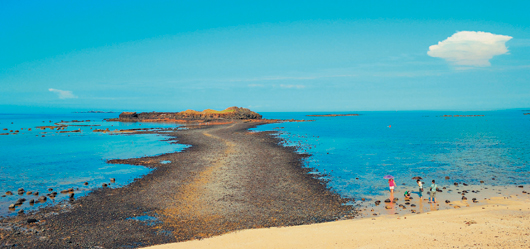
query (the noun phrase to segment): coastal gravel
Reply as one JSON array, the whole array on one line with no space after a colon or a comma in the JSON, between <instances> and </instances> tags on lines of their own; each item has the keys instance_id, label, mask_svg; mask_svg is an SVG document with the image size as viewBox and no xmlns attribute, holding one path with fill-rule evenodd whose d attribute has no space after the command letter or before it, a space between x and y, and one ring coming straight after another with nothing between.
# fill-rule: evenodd
<instances>
[{"instance_id":1,"label":"coastal gravel","mask_svg":"<svg viewBox=\"0 0 530 249\"><path fill-rule=\"evenodd\" d=\"M309 174L310 169L303 167L303 160L310 155L296 153L296 148L279 146L281 140L268 132L251 132L247 130L261 123L255 122L238 122L229 124L210 126L190 126L186 129L162 133L175 142L192 145L184 151L157 156L122 160L111 160L110 163L140 165L155 169L151 173L122 188L98 188L86 196L36 211L0 220L0 247L51 248L135 248L151 245L205 238L243 229L309 224L354 217L356 211L349 205L343 205L348 201L328 189L324 182Z\"/></svg>"}]
</instances>

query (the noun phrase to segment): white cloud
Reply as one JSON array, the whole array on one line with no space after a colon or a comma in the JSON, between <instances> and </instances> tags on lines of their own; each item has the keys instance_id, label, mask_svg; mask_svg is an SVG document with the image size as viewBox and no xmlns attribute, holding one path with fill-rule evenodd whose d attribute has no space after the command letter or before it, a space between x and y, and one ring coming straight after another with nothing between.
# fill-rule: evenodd
<instances>
[{"instance_id":1,"label":"white cloud","mask_svg":"<svg viewBox=\"0 0 530 249\"><path fill-rule=\"evenodd\" d=\"M502 35L498 35L487 32L464 31L460 31L435 45L430 46L427 54L432 57L442 58L455 65L464 66L476 66L483 67L491 65L489 61L493 56L505 54L508 52L505 43L513 37Z\"/></svg>"},{"instance_id":2,"label":"white cloud","mask_svg":"<svg viewBox=\"0 0 530 249\"><path fill-rule=\"evenodd\" d=\"M50 88L49 91L52 92L56 93L60 99L66 99L75 98L79 98L73 94L72 91L68 91L56 89Z\"/></svg>"},{"instance_id":3,"label":"white cloud","mask_svg":"<svg viewBox=\"0 0 530 249\"><path fill-rule=\"evenodd\" d=\"M301 89L306 87L303 85L285 85L281 84L280 87L283 88L294 88Z\"/></svg>"}]
</instances>

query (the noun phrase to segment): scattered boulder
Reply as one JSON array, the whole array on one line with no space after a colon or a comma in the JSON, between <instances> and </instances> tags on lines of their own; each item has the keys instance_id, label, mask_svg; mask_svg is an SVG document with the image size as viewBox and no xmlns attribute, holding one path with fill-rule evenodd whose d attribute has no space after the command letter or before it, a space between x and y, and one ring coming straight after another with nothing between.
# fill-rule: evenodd
<instances>
[{"instance_id":1,"label":"scattered boulder","mask_svg":"<svg viewBox=\"0 0 530 249\"><path fill-rule=\"evenodd\" d=\"M107 187L108 186L105 182L104 184L103 182L102 187Z\"/></svg>"},{"instance_id":2,"label":"scattered boulder","mask_svg":"<svg viewBox=\"0 0 530 249\"><path fill-rule=\"evenodd\" d=\"M375 205L378 205L382 202L380 200L376 200L375 203Z\"/></svg>"},{"instance_id":3,"label":"scattered boulder","mask_svg":"<svg viewBox=\"0 0 530 249\"><path fill-rule=\"evenodd\" d=\"M111 178L110 180L111 182L115 182L115 178Z\"/></svg>"},{"instance_id":4,"label":"scattered boulder","mask_svg":"<svg viewBox=\"0 0 530 249\"><path fill-rule=\"evenodd\" d=\"M517 187L522 188L524 187L521 185Z\"/></svg>"},{"instance_id":5,"label":"scattered boulder","mask_svg":"<svg viewBox=\"0 0 530 249\"><path fill-rule=\"evenodd\" d=\"M387 199L383 202L388 203L392 202L391 201L390 199Z\"/></svg>"},{"instance_id":6,"label":"scattered boulder","mask_svg":"<svg viewBox=\"0 0 530 249\"><path fill-rule=\"evenodd\" d=\"M412 207L416 207L416 205L414 204L409 205Z\"/></svg>"},{"instance_id":7,"label":"scattered boulder","mask_svg":"<svg viewBox=\"0 0 530 249\"><path fill-rule=\"evenodd\" d=\"M460 206L456 205L454 207L455 209L460 208L462 208Z\"/></svg>"},{"instance_id":8,"label":"scattered boulder","mask_svg":"<svg viewBox=\"0 0 530 249\"><path fill-rule=\"evenodd\" d=\"M10 204L8 208L11 209L13 209L17 206L14 204Z\"/></svg>"},{"instance_id":9,"label":"scattered boulder","mask_svg":"<svg viewBox=\"0 0 530 249\"><path fill-rule=\"evenodd\" d=\"M361 198L361 201L365 201L365 198Z\"/></svg>"},{"instance_id":10,"label":"scattered boulder","mask_svg":"<svg viewBox=\"0 0 530 249\"><path fill-rule=\"evenodd\" d=\"M34 200L32 198L29 202L30 205L33 205L34 204Z\"/></svg>"},{"instance_id":11,"label":"scattered boulder","mask_svg":"<svg viewBox=\"0 0 530 249\"><path fill-rule=\"evenodd\" d=\"M396 202L400 199L397 198L393 198L393 202Z\"/></svg>"},{"instance_id":12,"label":"scattered boulder","mask_svg":"<svg viewBox=\"0 0 530 249\"><path fill-rule=\"evenodd\" d=\"M12 195L14 194L10 191L8 191L4 194L8 195Z\"/></svg>"},{"instance_id":13,"label":"scattered boulder","mask_svg":"<svg viewBox=\"0 0 530 249\"><path fill-rule=\"evenodd\" d=\"M468 186L468 184L464 183L463 184L464 186Z\"/></svg>"},{"instance_id":14,"label":"scattered boulder","mask_svg":"<svg viewBox=\"0 0 530 249\"><path fill-rule=\"evenodd\" d=\"M23 204L26 200L25 198L22 198L18 199L15 203L15 205L19 205Z\"/></svg>"},{"instance_id":15,"label":"scattered boulder","mask_svg":"<svg viewBox=\"0 0 530 249\"><path fill-rule=\"evenodd\" d=\"M19 216L20 215L24 214L24 209L23 211L22 209L18 211Z\"/></svg>"},{"instance_id":16,"label":"scattered boulder","mask_svg":"<svg viewBox=\"0 0 530 249\"><path fill-rule=\"evenodd\" d=\"M492 180L495 180L495 178L492 178Z\"/></svg>"},{"instance_id":17,"label":"scattered boulder","mask_svg":"<svg viewBox=\"0 0 530 249\"><path fill-rule=\"evenodd\" d=\"M30 191L29 191L25 194L30 195L34 192Z\"/></svg>"},{"instance_id":18,"label":"scattered boulder","mask_svg":"<svg viewBox=\"0 0 530 249\"><path fill-rule=\"evenodd\" d=\"M39 194L39 192L34 192L33 194L34 196L38 196Z\"/></svg>"},{"instance_id":19,"label":"scattered boulder","mask_svg":"<svg viewBox=\"0 0 530 249\"><path fill-rule=\"evenodd\" d=\"M57 196L57 191L56 193L55 191L51 193L50 196L54 197Z\"/></svg>"},{"instance_id":20,"label":"scattered boulder","mask_svg":"<svg viewBox=\"0 0 530 249\"><path fill-rule=\"evenodd\" d=\"M416 213L416 210L412 209L411 208L411 213Z\"/></svg>"},{"instance_id":21,"label":"scattered boulder","mask_svg":"<svg viewBox=\"0 0 530 249\"><path fill-rule=\"evenodd\" d=\"M405 205L410 205L410 202L405 202Z\"/></svg>"},{"instance_id":22,"label":"scattered boulder","mask_svg":"<svg viewBox=\"0 0 530 249\"><path fill-rule=\"evenodd\" d=\"M450 201L449 200L445 200L445 203L450 203Z\"/></svg>"},{"instance_id":23,"label":"scattered boulder","mask_svg":"<svg viewBox=\"0 0 530 249\"><path fill-rule=\"evenodd\" d=\"M445 179L448 180L451 178L449 176L445 176Z\"/></svg>"},{"instance_id":24,"label":"scattered boulder","mask_svg":"<svg viewBox=\"0 0 530 249\"><path fill-rule=\"evenodd\" d=\"M440 189L436 189L437 192L444 192Z\"/></svg>"},{"instance_id":25,"label":"scattered boulder","mask_svg":"<svg viewBox=\"0 0 530 249\"><path fill-rule=\"evenodd\" d=\"M463 196L462 195L462 200L467 200L467 197Z\"/></svg>"},{"instance_id":26,"label":"scattered boulder","mask_svg":"<svg viewBox=\"0 0 530 249\"><path fill-rule=\"evenodd\" d=\"M38 198L38 201L41 202L46 202L47 198L46 196L42 196Z\"/></svg>"},{"instance_id":27,"label":"scattered boulder","mask_svg":"<svg viewBox=\"0 0 530 249\"><path fill-rule=\"evenodd\" d=\"M454 186L458 186L459 184L455 182L454 185Z\"/></svg>"},{"instance_id":28,"label":"scattered boulder","mask_svg":"<svg viewBox=\"0 0 530 249\"><path fill-rule=\"evenodd\" d=\"M18 194L21 195L25 193L25 190L23 188L19 188L18 190Z\"/></svg>"},{"instance_id":29,"label":"scattered boulder","mask_svg":"<svg viewBox=\"0 0 530 249\"><path fill-rule=\"evenodd\" d=\"M386 204L385 209L391 209L391 207L387 205Z\"/></svg>"},{"instance_id":30,"label":"scattered boulder","mask_svg":"<svg viewBox=\"0 0 530 249\"><path fill-rule=\"evenodd\" d=\"M70 193L69 196L69 198L74 198L74 193Z\"/></svg>"},{"instance_id":31,"label":"scattered boulder","mask_svg":"<svg viewBox=\"0 0 530 249\"><path fill-rule=\"evenodd\" d=\"M49 192L53 191L53 188L49 188L48 190Z\"/></svg>"},{"instance_id":32,"label":"scattered boulder","mask_svg":"<svg viewBox=\"0 0 530 249\"><path fill-rule=\"evenodd\" d=\"M423 178L419 176L416 176L411 179L415 180L422 180Z\"/></svg>"},{"instance_id":33,"label":"scattered boulder","mask_svg":"<svg viewBox=\"0 0 530 249\"><path fill-rule=\"evenodd\" d=\"M444 189L446 189L446 187L441 188Z\"/></svg>"},{"instance_id":34,"label":"scattered boulder","mask_svg":"<svg viewBox=\"0 0 530 249\"><path fill-rule=\"evenodd\" d=\"M84 184L85 186L88 185L88 182L85 182Z\"/></svg>"},{"instance_id":35,"label":"scattered boulder","mask_svg":"<svg viewBox=\"0 0 530 249\"><path fill-rule=\"evenodd\" d=\"M485 182L481 180L480 183L483 184Z\"/></svg>"},{"instance_id":36,"label":"scattered boulder","mask_svg":"<svg viewBox=\"0 0 530 249\"><path fill-rule=\"evenodd\" d=\"M29 218L31 219L27 219L27 223L29 224L38 222L38 220L33 218Z\"/></svg>"}]
</instances>

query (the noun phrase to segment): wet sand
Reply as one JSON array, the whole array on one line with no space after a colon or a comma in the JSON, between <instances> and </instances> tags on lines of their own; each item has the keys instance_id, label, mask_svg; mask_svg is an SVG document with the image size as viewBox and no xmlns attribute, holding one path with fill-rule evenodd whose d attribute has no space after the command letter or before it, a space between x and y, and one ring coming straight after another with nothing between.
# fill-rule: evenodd
<instances>
[{"instance_id":1,"label":"wet sand","mask_svg":"<svg viewBox=\"0 0 530 249\"><path fill-rule=\"evenodd\" d=\"M434 211L411 215L398 216L386 215L373 218L365 218L291 227L261 229L245 230L207 239L149 247L150 249L211 248L228 248L232 249L245 248L393 248L530 248L530 199L528 194L508 197L493 197L483 205L465 208Z\"/></svg>"},{"instance_id":2,"label":"wet sand","mask_svg":"<svg viewBox=\"0 0 530 249\"><path fill-rule=\"evenodd\" d=\"M307 174L310 170L302 168L302 159L308 155L295 154L295 148L288 148L278 145L280 140L265 132L259 133L249 132L248 129L260 123L236 123L226 125L191 127L187 130L162 133L174 137L180 143L193 145L182 152L144 158L110 161L114 163L141 165L154 168L153 172L122 188L99 188L87 196L36 212L3 219L0 223L0 245L15 245L31 248L132 248L165 243L205 238L243 229L308 224L350 218L355 214L352 206L343 205L347 200L329 191L324 183ZM35 218L35 223L27 223ZM147 133L154 131L141 131Z\"/></svg>"}]
</instances>

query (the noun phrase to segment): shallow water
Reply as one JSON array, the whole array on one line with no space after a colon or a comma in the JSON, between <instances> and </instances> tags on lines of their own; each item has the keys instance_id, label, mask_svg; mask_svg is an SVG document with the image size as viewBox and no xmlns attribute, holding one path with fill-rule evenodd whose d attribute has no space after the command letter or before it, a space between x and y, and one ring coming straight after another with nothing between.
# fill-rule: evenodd
<instances>
[{"instance_id":1,"label":"shallow water","mask_svg":"<svg viewBox=\"0 0 530 249\"><path fill-rule=\"evenodd\" d=\"M103 183L111 184L108 187L118 187L128 184L137 178L152 171L143 166L107 164L105 160L114 159L123 159L150 156L183 150L187 145L173 144L164 140L168 137L142 134L137 135L93 132L94 129L107 129L111 130L161 127L168 128L177 128L177 124L124 123L103 121L104 118L114 118L119 114L100 114L24 115L0 114L0 133L7 132L11 135L0 135L0 157L2 161L0 165L0 196L7 191L12 191L14 195L0 198L0 216L14 214L22 208L26 211L35 209L43 205L50 205L67 199L67 195L59 193L57 197L41 204L29 205L29 200L39 198L34 195L17 195L17 189L22 188L27 191L39 192L39 196L50 193L49 187L58 192L70 188L74 188L76 197L84 195L94 188L101 187ZM62 121L80 120L91 120L89 122L63 123L69 125L64 131L72 131L80 129L80 132L62 133L56 130L47 129L43 130L35 128L39 126L49 126ZM9 211L7 207L20 198L26 198L26 202L14 211ZM115 182L110 183L110 178L116 178ZM85 187L84 182L89 182ZM16 135L15 130L19 131Z\"/></svg>"},{"instance_id":2,"label":"shallow water","mask_svg":"<svg viewBox=\"0 0 530 249\"><path fill-rule=\"evenodd\" d=\"M481 180L490 185L528 184L530 169L530 117L519 110L506 111L470 112L435 111L393 112L356 112L361 116L339 117L309 117L305 115L314 113L262 113L264 118L297 119L311 119L316 121L312 122L282 123L259 126L253 130L264 131L268 130L277 131L279 136L288 140L288 145L301 145L299 152L313 155L306 160L306 166L314 168L327 176L322 177L330 180L329 186L343 196L358 199L362 197L381 195L388 192L388 183L382 176L389 174L394 176L398 185L404 189L416 190L416 184L412 177L421 175L428 184L433 178L441 185L451 185L456 182L478 185ZM482 117L440 117L443 115L485 115Z\"/></svg>"}]
</instances>

